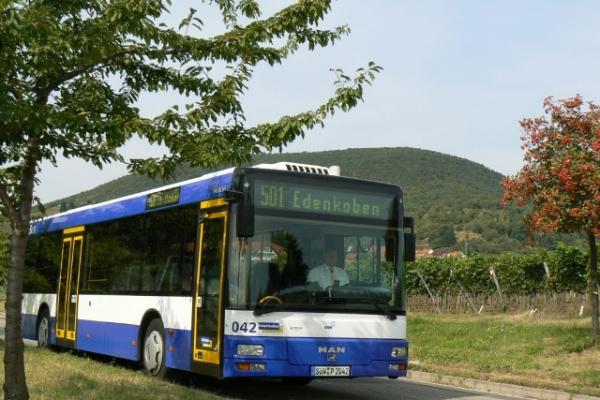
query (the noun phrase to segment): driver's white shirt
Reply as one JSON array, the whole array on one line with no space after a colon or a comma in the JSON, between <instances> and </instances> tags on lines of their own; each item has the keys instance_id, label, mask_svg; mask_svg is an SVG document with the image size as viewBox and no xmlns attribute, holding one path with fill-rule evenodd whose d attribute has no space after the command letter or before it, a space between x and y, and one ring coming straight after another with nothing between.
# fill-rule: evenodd
<instances>
[{"instance_id":1,"label":"driver's white shirt","mask_svg":"<svg viewBox=\"0 0 600 400\"><path fill-rule=\"evenodd\" d=\"M333 286L334 280L338 280L340 286L343 286L349 284L349 279L347 274L345 270L341 268L337 267L332 267L325 264L322 264L310 270L307 279L308 282L317 282L322 289L326 289L328 287Z\"/></svg>"}]
</instances>

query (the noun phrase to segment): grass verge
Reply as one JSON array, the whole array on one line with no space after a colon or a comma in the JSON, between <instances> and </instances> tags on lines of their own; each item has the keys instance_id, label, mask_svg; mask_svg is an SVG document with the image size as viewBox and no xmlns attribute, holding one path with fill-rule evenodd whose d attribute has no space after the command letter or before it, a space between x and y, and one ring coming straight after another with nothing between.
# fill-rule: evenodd
<instances>
[{"instance_id":1,"label":"grass verge","mask_svg":"<svg viewBox=\"0 0 600 400\"><path fill-rule=\"evenodd\" d=\"M4 312L5 310L6 294L7 293L0 290L0 312Z\"/></svg>"},{"instance_id":2,"label":"grass verge","mask_svg":"<svg viewBox=\"0 0 600 400\"><path fill-rule=\"evenodd\" d=\"M559 320L535 316L467 316L418 314L408 318L410 350L411 369L416 370L535 387L559 390L596 396L600 396L600 347L592 342L590 320L563 319Z\"/></svg>"},{"instance_id":3,"label":"grass verge","mask_svg":"<svg viewBox=\"0 0 600 400\"><path fill-rule=\"evenodd\" d=\"M156 399L222 400L226 398L202 390L157 379L146 376L141 372L103 362L95 361L85 357L72 355L68 353L59 353L36 348L26 347L25 353L26 361L26 374L30 398L42 400L63 399L79 399L79 398L104 400L109 399L115 400ZM3 383L4 371L4 365L0 362L0 382ZM0 354L3 358L4 343L0 341Z\"/></svg>"},{"instance_id":4,"label":"grass verge","mask_svg":"<svg viewBox=\"0 0 600 400\"><path fill-rule=\"evenodd\" d=\"M600 346L593 346L589 319L553 319L536 316L470 316L417 314L409 316L410 359L419 363L410 369L486 380L600 396ZM32 399L70 399L75 398L129 400L153 398L158 399L192 399L221 400L225 398L190 386L175 384L150 378L137 371L84 357L26 347L26 366L29 391ZM4 343L0 340L0 355L3 359ZM0 362L0 380L4 374L4 366Z\"/></svg>"}]
</instances>

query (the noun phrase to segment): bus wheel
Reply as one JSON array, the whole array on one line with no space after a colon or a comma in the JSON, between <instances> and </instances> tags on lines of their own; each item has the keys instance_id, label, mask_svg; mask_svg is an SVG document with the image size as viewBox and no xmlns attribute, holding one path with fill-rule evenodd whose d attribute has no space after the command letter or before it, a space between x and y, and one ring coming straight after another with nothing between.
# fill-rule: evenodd
<instances>
[{"instance_id":1,"label":"bus wheel","mask_svg":"<svg viewBox=\"0 0 600 400\"><path fill-rule=\"evenodd\" d=\"M166 359L165 350L164 327L162 321L158 318L151 321L146 330L144 338L142 359L145 372L149 375L163 378L166 374Z\"/></svg>"},{"instance_id":2,"label":"bus wheel","mask_svg":"<svg viewBox=\"0 0 600 400\"><path fill-rule=\"evenodd\" d=\"M283 384L285 385L296 386L303 386L308 384L313 380L312 378L302 377L289 377L287 378L283 378L281 379Z\"/></svg>"},{"instance_id":3,"label":"bus wheel","mask_svg":"<svg viewBox=\"0 0 600 400\"><path fill-rule=\"evenodd\" d=\"M41 348L50 348L50 324L49 313L47 309L44 309L41 313L38 321L37 336L37 346Z\"/></svg>"}]
</instances>

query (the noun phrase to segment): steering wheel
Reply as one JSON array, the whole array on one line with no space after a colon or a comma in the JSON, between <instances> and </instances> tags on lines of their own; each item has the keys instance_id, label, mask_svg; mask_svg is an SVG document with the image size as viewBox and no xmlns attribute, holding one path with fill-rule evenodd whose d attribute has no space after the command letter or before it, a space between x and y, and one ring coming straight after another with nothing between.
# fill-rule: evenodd
<instances>
[{"instance_id":1,"label":"steering wheel","mask_svg":"<svg viewBox=\"0 0 600 400\"><path fill-rule=\"evenodd\" d=\"M269 295L264 297L259 300L259 304L263 304L267 303L271 301L274 301L280 304L284 303L283 302L280 297Z\"/></svg>"}]
</instances>

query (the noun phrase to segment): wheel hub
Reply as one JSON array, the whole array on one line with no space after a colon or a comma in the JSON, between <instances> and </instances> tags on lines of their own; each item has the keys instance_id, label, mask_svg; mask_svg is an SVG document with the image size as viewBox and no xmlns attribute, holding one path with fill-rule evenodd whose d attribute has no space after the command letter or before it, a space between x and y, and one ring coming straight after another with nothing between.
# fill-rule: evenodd
<instances>
[{"instance_id":1,"label":"wheel hub","mask_svg":"<svg viewBox=\"0 0 600 400\"><path fill-rule=\"evenodd\" d=\"M145 342L144 351L144 363L148 371L149 371L153 374L157 372L161 368L163 360L163 340L160 334L156 331L152 331L147 337Z\"/></svg>"}]
</instances>

